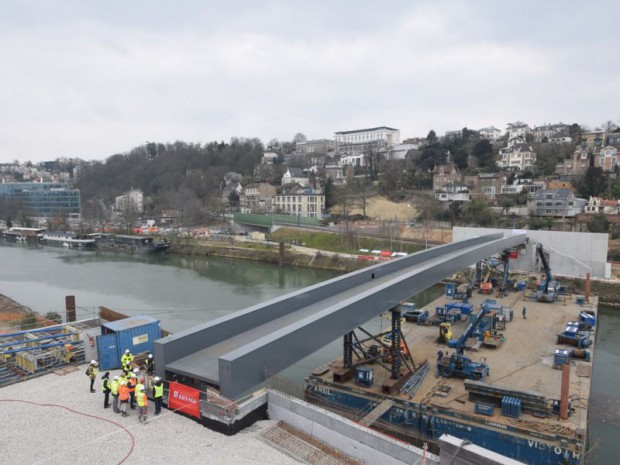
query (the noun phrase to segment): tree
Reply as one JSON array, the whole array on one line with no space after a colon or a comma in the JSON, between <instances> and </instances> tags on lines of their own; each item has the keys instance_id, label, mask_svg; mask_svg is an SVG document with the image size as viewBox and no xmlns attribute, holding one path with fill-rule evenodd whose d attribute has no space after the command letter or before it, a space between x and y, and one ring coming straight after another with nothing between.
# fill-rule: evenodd
<instances>
[{"instance_id":1,"label":"tree","mask_svg":"<svg viewBox=\"0 0 620 465\"><path fill-rule=\"evenodd\" d=\"M494 154L492 145L487 139L483 139L475 143L472 152L473 156L477 157L478 163L479 168L495 168Z\"/></svg>"},{"instance_id":2,"label":"tree","mask_svg":"<svg viewBox=\"0 0 620 465\"><path fill-rule=\"evenodd\" d=\"M332 178L328 178L325 182L323 188L324 188L325 202L325 208L330 209L334 205L336 200L335 197L335 189L334 182Z\"/></svg>"},{"instance_id":3,"label":"tree","mask_svg":"<svg viewBox=\"0 0 620 465\"><path fill-rule=\"evenodd\" d=\"M415 161L416 167L421 170L429 172L432 171L435 166L439 164L444 164L446 161L446 155L439 142L434 130L430 130L427 136L426 142L423 148L421 149L419 157Z\"/></svg>"},{"instance_id":4,"label":"tree","mask_svg":"<svg viewBox=\"0 0 620 465\"><path fill-rule=\"evenodd\" d=\"M581 197L588 198L591 196L598 196L606 190L607 180L601 168L597 167L591 166L587 169L579 188L579 193Z\"/></svg>"},{"instance_id":5,"label":"tree","mask_svg":"<svg viewBox=\"0 0 620 465\"><path fill-rule=\"evenodd\" d=\"M58 312L52 311L51 312L47 312L44 316L47 320L50 320L60 324L62 323L62 317Z\"/></svg>"},{"instance_id":6,"label":"tree","mask_svg":"<svg viewBox=\"0 0 620 465\"><path fill-rule=\"evenodd\" d=\"M613 122L614 121L608 120L601 125L601 129L605 131L606 133L610 133L619 127Z\"/></svg>"},{"instance_id":7,"label":"tree","mask_svg":"<svg viewBox=\"0 0 620 465\"><path fill-rule=\"evenodd\" d=\"M605 215L599 214L592 217L587 224L587 227L590 232L597 233L608 233L610 224Z\"/></svg>"},{"instance_id":8,"label":"tree","mask_svg":"<svg viewBox=\"0 0 620 465\"><path fill-rule=\"evenodd\" d=\"M302 133L296 133L294 137L293 138L293 142L296 144L300 142L306 142L307 140L306 136Z\"/></svg>"}]
</instances>

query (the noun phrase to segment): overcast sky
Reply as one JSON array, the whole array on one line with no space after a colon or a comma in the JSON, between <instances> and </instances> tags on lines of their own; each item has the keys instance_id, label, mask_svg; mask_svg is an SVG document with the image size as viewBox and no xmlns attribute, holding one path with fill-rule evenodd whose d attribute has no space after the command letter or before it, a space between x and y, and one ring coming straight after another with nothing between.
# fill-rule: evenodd
<instances>
[{"instance_id":1,"label":"overcast sky","mask_svg":"<svg viewBox=\"0 0 620 465\"><path fill-rule=\"evenodd\" d=\"M300 131L310 139L331 138L338 131L386 125L400 129L402 138L424 136L433 128L439 135L448 130L494 125L504 131L507 122L519 120L535 125L551 122L576 122L594 127L608 120L620 122L620 26L620 2L616 1L388 1L173 1L3 0L0 17L0 162L50 160L64 156L91 160L125 152L148 141L171 142L178 140L189 142L229 141L231 137L290 140Z\"/></svg>"}]
</instances>

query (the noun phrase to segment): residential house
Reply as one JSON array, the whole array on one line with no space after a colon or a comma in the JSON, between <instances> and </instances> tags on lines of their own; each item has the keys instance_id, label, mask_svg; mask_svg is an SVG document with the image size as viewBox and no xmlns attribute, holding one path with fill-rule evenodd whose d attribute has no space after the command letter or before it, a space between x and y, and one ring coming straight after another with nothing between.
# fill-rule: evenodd
<instances>
[{"instance_id":1,"label":"residential house","mask_svg":"<svg viewBox=\"0 0 620 465\"><path fill-rule=\"evenodd\" d=\"M493 126L489 126L491 127L486 127L479 130L480 137L488 140L492 142L496 141L501 135L501 131Z\"/></svg>"},{"instance_id":2,"label":"residential house","mask_svg":"<svg viewBox=\"0 0 620 465\"><path fill-rule=\"evenodd\" d=\"M537 216L568 217L573 217L584 211L587 201L576 197L572 191L568 189L560 189L554 190L548 189L544 189L533 194L532 199L529 206L531 213Z\"/></svg>"},{"instance_id":3,"label":"residential house","mask_svg":"<svg viewBox=\"0 0 620 465\"><path fill-rule=\"evenodd\" d=\"M400 144L400 130L384 126L379 127L336 132L334 138L338 146L338 151L346 155L366 153L373 150L380 151L386 150L394 145Z\"/></svg>"},{"instance_id":4,"label":"residential house","mask_svg":"<svg viewBox=\"0 0 620 465\"><path fill-rule=\"evenodd\" d=\"M343 166L348 166L365 167L367 164L367 159L365 153L360 153L358 154L344 155L339 159L339 164Z\"/></svg>"},{"instance_id":5,"label":"residential house","mask_svg":"<svg viewBox=\"0 0 620 465\"><path fill-rule=\"evenodd\" d=\"M618 162L618 150L614 147L610 146L606 146L601 148L595 156L594 160L595 162L595 166L602 168L603 172L608 173L616 173Z\"/></svg>"},{"instance_id":6,"label":"residential house","mask_svg":"<svg viewBox=\"0 0 620 465\"><path fill-rule=\"evenodd\" d=\"M471 197L475 198L479 197L481 193L480 190L480 179L479 175L470 175L468 176L464 176L463 181L468 187L469 192Z\"/></svg>"},{"instance_id":7,"label":"residential house","mask_svg":"<svg viewBox=\"0 0 620 465\"><path fill-rule=\"evenodd\" d=\"M620 148L620 128L613 131L613 132L608 135L606 145L613 146Z\"/></svg>"},{"instance_id":8,"label":"residential house","mask_svg":"<svg viewBox=\"0 0 620 465\"><path fill-rule=\"evenodd\" d=\"M481 173L478 175L479 179L479 185L480 193L484 199L489 200L495 200L496 196L500 194L502 187L505 181L505 176L501 173Z\"/></svg>"},{"instance_id":9,"label":"residential house","mask_svg":"<svg viewBox=\"0 0 620 465\"><path fill-rule=\"evenodd\" d=\"M276 189L273 185L266 183L253 183L246 186L240 195L240 209L241 213L269 214L273 212L274 199L276 195Z\"/></svg>"},{"instance_id":10,"label":"residential house","mask_svg":"<svg viewBox=\"0 0 620 465\"><path fill-rule=\"evenodd\" d=\"M530 146L524 143L520 143L504 149L500 151L500 160L496 163L503 169L510 169L520 171L525 171L533 169L536 162L536 154Z\"/></svg>"},{"instance_id":11,"label":"residential house","mask_svg":"<svg viewBox=\"0 0 620 465\"><path fill-rule=\"evenodd\" d=\"M606 200L599 197L592 197L591 195L585 207L585 214L616 214L620 213L620 200Z\"/></svg>"},{"instance_id":12,"label":"residential house","mask_svg":"<svg viewBox=\"0 0 620 465\"><path fill-rule=\"evenodd\" d=\"M568 132L559 132L555 134L548 138L548 142L554 144L558 145L561 144L568 144L572 143L572 138L570 137Z\"/></svg>"},{"instance_id":13,"label":"residential house","mask_svg":"<svg viewBox=\"0 0 620 465\"><path fill-rule=\"evenodd\" d=\"M418 145L414 144L399 144L391 147L388 151L388 160L404 160L409 152L418 148Z\"/></svg>"},{"instance_id":14,"label":"residential house","mask_svg":"<svg viewBox=\"0 0 620 465\"><path fill-rule=\"evenodd\" d=\"M432 173L433 179L433 190L436 192L440 190L449 182L458 181L462 181L462 176L457 167L455 163L451 162L441 165L435 165Z\"/></svg>"},{"instance_id":15,"label":"residential house","mask_svg":"<svg viewBox=\"0 0 620 465\"><path fill-rule=\"evenodd\" d=\"M567 159L557 164L554 172L564 179L570 179L574 177L578 177L584 175L590 164L590 155L588 150L582 146L578 146L574 152L571 159Z\"/></svg>"},{"instance_id":16,"label":"residential house","mask_svg":"<svg viewBox=\"0 0 620 465\"><path fill-rule=\"evenodd\" d=\"M276 211L278 212L303 217L318 218L322 218L325 207L325 196L322 188L304 187L297 183L282 185L281 193L275 196Z\"/></svg>"},{"instance_id":17,"label":"residential house","mask_svg":"<svg viewBox=\"0 0 620 465\"><path fill-rule=\"evenodd\" d=\"M282 178L282 184L283 186L287 184L297 183L303 186L309 186L310 182L308 177L304 174L302 168L288 168L284 174Z\"/></svg>"},{"instance_id":18,"label":"residential house","mask_svg":"<svg viewBox=\"0 0 620 465\"><path fill-rule=\"evenodd\" d=\"M512 184L507 184L503 186L502 185L501 194L509 195L513 195L518 194L522 192L527 192L528 194L532 194L539 191L545 189L545 185L544 181L540 180L533 181L526 179L522 179L516 178Z\"/></svg>"},{"instance_id":19,"label":"residential house","mask_svg":"<svg viewBox=\"0 0 620 465\"><path fill-rule=\"evenodd\" d=\"M435 191L435 197L438 201L443 202L451 201L460 202L466 202L470 201L470 195L468 186L464 182L458 181L450 181L442 186L440 190Z\"/></svg>"},{"instance_id":20,"label":"residential house","mask_svg":"<svg viewBox=\"0 0 620 465\"><path fill-rule=\"evenodd\" d=\"M352 178L354 173L354 168L350 166L347 166L335 164L325 165L325 178L333 180L335 185L347 185L347 180Z\"/></svg>"},{"instance_id":21,"label":"residential house","mask_svg":"<svg viewBox=\"0 0 620 465\"><path fill-rule=\"evenodd\" d=\"M519 122L509 123L507 124L508 140L518 137L526 141L526 136L530 133L530 129L528 125L522 122L518 121Z\"/></svg>"},{"instance_id":22,"label":"residential house","mask_svg":"<svg viewBox=\"0 0 620 465\"><path fill-rule=\"evenodd\" d=\"M276 152L270 151L266 151L268 152L264 152L261 162L263 164L272 165L270 164L275 164L278 158L278 154Z\"/></svg>"},{"instance_id":23,"label":"residential house","mask_svg":"<svg viewBox=\"0 0 620 465\"><path fill-rule=\"evenodd\" d=\"M560 133L564 133L568 134L570 127L569 125L562 123L557 124L549 124L535 127L532 132L534 137L534 141L539 143L547 141L550 142L553 137Z\"/></svg>"},{"instance_id":24,"label":"residential house","mask_svg":"<svg viewBox=\"0 0 620 465\"><path fill-rule=\"evenodd\" d=\"M588 148L592 148L597 146L602 147L605 141L605 137L606 133L602 130L593 130L595 131L582 132L580 138L582 145Z\"/></svg>"}]
</instances>

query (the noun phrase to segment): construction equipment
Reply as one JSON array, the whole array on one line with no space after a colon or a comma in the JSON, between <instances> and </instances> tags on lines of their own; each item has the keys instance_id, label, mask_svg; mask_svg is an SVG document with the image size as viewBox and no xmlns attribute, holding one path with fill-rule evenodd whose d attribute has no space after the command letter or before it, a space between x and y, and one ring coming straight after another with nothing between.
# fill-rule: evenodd
<instances>
[{"instance_id":1,"label":"construction equipment","mask_svg":"<svg viewBox=\"0 0 620 465\"><path fill-rule=\"evenodd\" d=\"M579 349L588 348L592 343L592 341L587 334L584 334L579 328L579 322L569 322L566 327L564 332L557 334L556 344L567 344L575 346Z\"/></svg>"},{"instance_id":2,"label":"construction equipment","mask_svg":"<svg viewBox=\"0 0 620 465\"><path fill-rule=\"evenodd\" d=\"M439 328L439 332L438 341L441 343L448 343L452 338L452 330L451 323L447 322L445 322L440 324Z\"/></svg>"},{"instance_id":3,"label":"construction equipment","mask_svg":"<svg viewBox=\"0 0 620 465\"><path fill-rule=\"evenodd\" d=\"M461 353L453 353L452 355L443 357L438 363L438 370L441 375L445 377L452 377L454 376L474 380L480 380L485 376L489 376L489 367L486 361L479 362L475 362Z\"/></svg>"},{"instance_id":4,"label":"construction equipment","mask_svg":"<svg viewBox=\"0 0 620 465\"><path fill-rule=\"evenodd\" d=\"M553 277L551 270L544 254L542 243L537 243L536 248L545 272L546 278L544 282L540 286L536 294L536 300L540 302L553 303L557 299L559 291L559 283Z\"/></svg>"},{"instance_id":5,"label":"construction equipment","mask_svg":"<svg viewBox=\"0 0 620 465\"><path fill-rule=\"evenodd\" d=\"M463 353L465 348L465 344L468 338L473 336L477 332L479 332L479 324L487 320L482 319L490 312L490 307L482 304L480 311L476 314L472 314L470 320L469 324L465 330L458 339L448 341L448 347L456 349L459 354ZM484 328L482 333L488 329Z\"/></svg>"}]
</instances>

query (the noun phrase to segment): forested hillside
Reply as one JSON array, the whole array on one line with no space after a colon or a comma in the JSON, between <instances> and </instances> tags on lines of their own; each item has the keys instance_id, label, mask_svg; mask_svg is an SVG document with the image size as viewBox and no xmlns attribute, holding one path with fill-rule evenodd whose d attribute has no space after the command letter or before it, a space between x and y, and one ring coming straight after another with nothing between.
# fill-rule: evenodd
<instances>
[{"instance_id":1,"label":"forested hillside","mask_svg":"<svg viewBox=\"0 0 620 465\"><path fill-rule=\"evenodd\" d=\"M230 143L214 142L204 145L179 142L164 145L151 143L137 148L126 154L112 156L104 161L82 166L78 177L77 186L81 191L84 216L93 218L98 216L94 210L101 203L96 201L100 199L108 206L113 204L115 196L120 195L132 188L141 189L144 194L144 206L146 214L157 214L166 209L181 209L187 220L200 222L206 210L216 205L215 200L219 195L224 176L227 172L234 171L245 176L251 176L255 165L260 162L264 148L259 139L232 139Z\"/></svg>"}]
</instances>

